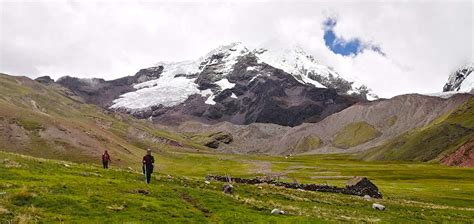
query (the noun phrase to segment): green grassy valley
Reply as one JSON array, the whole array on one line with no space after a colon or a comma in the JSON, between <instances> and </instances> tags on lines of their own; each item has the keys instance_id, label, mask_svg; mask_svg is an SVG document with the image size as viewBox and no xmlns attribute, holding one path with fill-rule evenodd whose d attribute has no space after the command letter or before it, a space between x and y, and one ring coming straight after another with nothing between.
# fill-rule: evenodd
<instances>
[{"instance_id":1,"label":"green grassy valley","mask_svg":"<svg viewBox=\"0 0 474 224\"><path fill-rule=\"evenodd\" d=\"M286 159L279 157L255 156L250 157L218 154L172 153L154 155L158 160L157 172L151 185L145 185L141 174L135 169L123 169L115 167L109 170L103 170L99 166L61 161L41 159L7 153L0 153L0 223L58 222L71 223L177 223L288 223L349 222L380 222L385 223L434 222L466 223L474 220L474 207L472 178L474 169L445 167L437 165L414 163L372 163L357 161L344 156L299 156ZM330 193L300 191L265 185L254 185L234 184L234 195L227 195L221 192L222 182L204 183L204 176L210 174L226 174L244 177L262 174L285 174L285 178L297 181L343 185L347 179L354 175L367 176L378 186L385 198L365 200L361 197ZM377 211L370 207L375 202L388 206L385 211ZM286 215L271 215L270 211L275 208L286 210Z\"/></svg>"}]
</instances>

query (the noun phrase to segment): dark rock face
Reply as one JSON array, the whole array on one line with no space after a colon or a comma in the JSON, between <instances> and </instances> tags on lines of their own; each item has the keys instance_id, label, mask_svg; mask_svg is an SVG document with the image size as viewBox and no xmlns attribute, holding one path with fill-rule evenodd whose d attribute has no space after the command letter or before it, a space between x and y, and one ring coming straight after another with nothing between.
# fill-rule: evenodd
<instances>
[{"instance_id":1,"label":"dark rock face","mask_svg":"<svg viewBox=\"0 0 474 224\"><path fill-rule=\"evenodd\" d=\"M121 95L128 92L134 91L133 84L139 83L159 78L161 73L163 72L163 66L158 66L145 69L142 69L133 76L124 77L119 79L108 81L101 79L82 79L66 76L57 80L57 83L71 90L75 94L83 98L86 102L98 105L102 107L107 108L112 105L113 100L117 99Z\"/></svg>"},{"instance_id":2,"label":"dark rock face","mask_svg":"<svg viewBox=\"0 0 474 224\"><path fill-rule=\"evenodd\" d=\"M145 112L134 113L141 118L148 118L152 116L155 122L167 124L179 123L179 119L193 119L208 123L227 121L237 124L266 123L273 123L288 126L295 126L305 122L317 122L332 114L340 111L358 102L360 98L344 95L339 95L336 89L317 88L300 83L290 74L263 63L259 64L256 57L251 53L239 58L227 78L229 82L236 85L232 88L221 91L215 83L216 74L209 75L218 68L212 67L204 70L198 76L196 82L200 89L210 89L217 93L214 98L215 104L211 105L203 103L206 99L198 94L190 97L182 104L169 108L159 107L151 108ZM248 70L247 67L257 67L257 70Z\"/></svg>"},{"instance_id":3,"label":"dark rock face","mask_svg":"<svg viewBox=\"0 0 474 224\"><path fill-rule=\"evenodd\" d=\"M43 76L36 78L35 81L40 82L40 83L48 85L49 84L54 83L54 80L49 76Z\"/></svg>"},{"instance_id":4,"label":"dark rock face","mask_svg":"<svg viewBox=\"0 0 474 224\"><path fill-rule=\"evenodd\" d=\"M140 83L145 82L151 80L160 78L160 74L163 72L164 68L163 66L158 66L156 67L152 67L144 69L139 70L135 75L134 78L135 78L134 82L136 83Z\"/></svg>"},{"instance_id":5,"label":"dark rock face","mask_svg":"<svg viewBox=\"0 0 474 224\"><path fill-rule=\"evenodd\" d=\"M459 91L462 83L469 75L473 75L474 74L470 74L474 71L474 62L473 64L462 67L455 72L449 76L449 78L447 82L444 86L443 88L443 92L455 91Z\"/></svg>"}]
</instances>

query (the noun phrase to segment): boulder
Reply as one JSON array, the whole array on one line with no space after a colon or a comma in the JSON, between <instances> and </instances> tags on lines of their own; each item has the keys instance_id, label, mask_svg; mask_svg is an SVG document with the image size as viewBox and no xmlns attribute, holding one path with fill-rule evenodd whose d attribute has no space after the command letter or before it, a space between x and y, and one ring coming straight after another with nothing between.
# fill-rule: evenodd
<instances>
[{"instance_id":1,"label":"boulder","mask_svg":"<svg viewBox=\"0 0 474 224\"><path fill-rule=\"evenodd\" d=\"M385 206L377 203L373 203L372 206L373 209L382 211L385 210Z\"/></svg>"},{"instance_id":2,"label":"boulder","mask_svg":"<svg viewBox=\"0 0 474 224\"><path fill-rule=\"evenodd\" d=\"M36 81L43 84L49 84L54 83L54 80L49 76L42 76L35 79L35 81Z\"/></svg>"},{"instance_id":3,"label":"boulder","mask_svg":"<svg viewBox=\"0 0 474 224\"><path fill-rule=\"evenodd\" d=\"M233 194L233 186L229 183L227 183L223 185L223 192L226 194Z\"/></svg>"},{"instance_id":4,"label":"boulder","mask_svg":"<svg viewBox=\"0 0 474 224\"><path fill-rule=\"evenodd\" d=\"M285 211L275 208L271 211L271 214L281 214L281 215L285 214Z\"/></svg>"},{"instance_id":5,"label":"boulder","mask_svg":"<svg viewBox=\"0 0 474 224\"><path fill-rule=\"evenodd\" d=\"M136 193L144 195L148 195L151 193L147 190L141 189L137 189L139 190L136 190Z\"/></svg>"}]
</instances>

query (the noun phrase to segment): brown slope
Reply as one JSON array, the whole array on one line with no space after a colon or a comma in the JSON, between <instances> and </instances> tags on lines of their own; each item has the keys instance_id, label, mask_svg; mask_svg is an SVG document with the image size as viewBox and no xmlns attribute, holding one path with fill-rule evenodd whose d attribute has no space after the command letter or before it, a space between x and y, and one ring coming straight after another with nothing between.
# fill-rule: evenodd
<instances>
[{"instance_id":1,"label":"brown slope","mask_svg":"<svg viewBox=\"0 0 474 224\"><path fill-rule=\"evenodd\" d=\"M105 149L109 150L115 164L129 165L138 161L146 148L163 149L179 148L183 150L194 147L201 147L177 135L156 129L150 124L135 119L128 115L112 114L96 106L84 103L66 89L55 84L45 85L25 77L16 77L0 74L0 150L32 155L37 157L58 159L83 162L95 162L100 160L100 155Z\"/></svg>"},{"instance_id":2,"label":"brown slope","mask_svg":"<svg viewBox=\"0 0 474 224\"><path fill-rule=\"evenodd\" d=\"M448 155L441 160L442 163L446 165L453 166L474 167L474 137L460 147L454 152Z\"/></svg>"},{"instance_id":3,"label":"brown slope","mask_svg":"<svg viewBox=\"0 0 474 224\"><path fill-rule=\"evenodd\" d=\"M204 124L199 122L187 121L176 127L165 126L161 128L167 128L173 131L185 133L189 135L205 135L209 133L213 133L220 132L232 134L233 141L229 144L220 144L218 149L225 152L234 153L260 153L269 151L271 152L274 142L275 136L281 136L291 129L290 127L271 124L254 123L249 125L236 125L229 122L223 122L212 125Z\"/></svg>"},{"instance_id":4,"label":"brown slope","mask_svg":"<svg viewBox=\"0 0 474 224\"><path fill-rule=\"evenodd\" d=\"M352 106L338 113L332 115L317 124L305 124L291 130L282 137L278 144L283 145L288 148L292 146L299 137L309 135L315 135L320 137L324 143L324 146L310 152L317 153L325 153L352 152L365 150L397 136L409 130L427 125L434 120L458 107L465 102L472 96L468 94L458 94L446 99L416 94L400 95L386 100L380 100L367 103L360 103ZM378 137L365 143L346 149L337 148L332 145L332 141L338 132L347 126L357 122L364 122L372 126L381 133Z\"/></svg>"},{"instance_id":5,"label":"brown slope","mask_svg":"<svg viewBox=\"0 0 474 224\"><path fill-rule=\"evenodd\" d=\"M317 123L306 123L296 127L290 128L277 125L262 124L258 123L250 125L235 125L228 123L221 123L213 125L204 125L197 123L184 123L176 130L192 132L205 132L222 131L231 133L235 141L228 145L223 145L220 149L228 152L251 153L286 154L301 153L334 153L362 151L381 144L388 140L396 137L409 130L427 125L437 118L455 109L472 97L468 94L458 94L446 99L416 94L408 94L399 96L389 99L357 104L329 116ZM351 135L341 131L349 129L353 126L364 129L357 129L353 132L373 131L372 135L362 141L355 141L358 145L339 148L333 145L334 137L340 135Z\"/></svg>"}]
</instances>

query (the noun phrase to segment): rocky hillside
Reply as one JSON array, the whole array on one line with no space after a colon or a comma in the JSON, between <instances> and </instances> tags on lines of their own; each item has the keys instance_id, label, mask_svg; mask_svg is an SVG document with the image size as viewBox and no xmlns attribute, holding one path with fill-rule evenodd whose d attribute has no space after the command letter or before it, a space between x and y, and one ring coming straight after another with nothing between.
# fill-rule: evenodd
<instances>
[{"instance_id":1,"label":"rocky hillside","mask_svg":"<svg viewBox=\"0 0 474 224\"><path fill-rule=\"evenodd\" d=\"M429 124L406 132L401 135L394 138L379 146L374 148L363 154L363 159L374 160L401 160L424 161L442 161L447 164L452 165L465 165L472 164L471 152L472 144L470 141L474 136L474 97L470 97L469 101L441 116Z\"/></svg>"},{"instance_id":2,"label":"rocky hillside","mask_svg":"<svg viewBox=\"0 0 474 224\"><path fill-rule=\"evenodd\" d=\"M93 105L84 103L82 98L78 97L67 89L53 83L45 85L25 77L16 77L0 74L0 150L32 155L39 157L91 162L98 161L103 150L108 150L114 155L113 162L123 164L139 160L147 147L164 150L171 148L178 150L187 150L206 149L206 147L194 143L176 134L156 129L150 124L136 119L128 115L114 114Z\"/></svg>"},{"instance_id":3,"label":"rocky hillside","mask_svg":"<svg viewBox=\"0 0 474 224\"><path fill-rule=\"evenodd\" d=\"M446 99L442 98L415 94L396 96L390 99L356 104L344 110L329 116L317 123L306 123L293 128L268 124L236 125L228 123L222 123L210 126L192 122L183 123L178 129L179 131L195 133L204 130L218 132L227 132L233 136L234 140L230 145L221 145L219 149L225 151L239 153L297 154L302 153L343 153L364 151L383 144L397 138L405 133L429 126L470 100L473 100L472 95L466 94L458 94ZM455 137L460 140L470 133L466 132L461 136ZM472 113L471 108L467 111Z\"/></svg>"},{"instance_id":4,"label":"rocky hillside","mask_svg":"<svg viewBox=\"0 0 474 224\"><path fill-rule=\"evenodd\" d=\"M83 98L86 102L98 105L104 108L111 106L113 101L123 94L135 90L132 86L136 83L139 83L159 78L163 70L162 66L152 68L143 69L136 73L136 75L109 81L102 79L92 78L94 79L82 79L73 77L65 76L55 82L69 89L74 93ZM36 80L45 84L50 84L53 80L48 77L38 77Z\"/></svg>"},{"instance_id":5,"label":"rocky hillside","mask_svg":"<svg viewBox=\"0 0 474 224\"><path fill-rule=\"evenodd\" d=\"M280 50L272 50L264 49L252 50L239 43L234 43L217 48L197 60L172 63L159 63L154 67L140 70L135 76L109 81L98 79L81 79L64 77L57 81L90 102L117 111L130 113L139 118L152 119L158 123L167 124L177 124L184 121L193 120L209 123L228 121L235 124L271 123L294 127L304 122L316 122L357 102L378 97L365 86L347 80L328 67L323 65L299 48Z\"/></svg>"}]
</instances>

